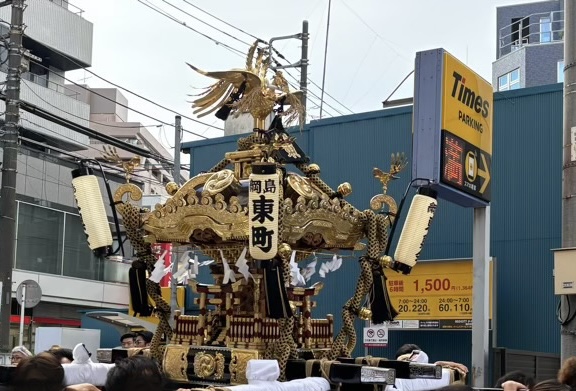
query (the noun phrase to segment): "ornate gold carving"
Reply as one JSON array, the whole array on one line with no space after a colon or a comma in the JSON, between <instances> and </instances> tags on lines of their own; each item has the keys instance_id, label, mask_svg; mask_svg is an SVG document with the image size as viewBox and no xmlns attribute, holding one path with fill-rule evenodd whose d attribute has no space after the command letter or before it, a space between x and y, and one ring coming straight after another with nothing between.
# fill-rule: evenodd
<instances>
[{"instance_id":1,"label":"ornate gold carving","mask_svg":"<svg viewBox=\"0 0 576 391\"><path fill-rule=\"evenodd\" d=\"M192 65L188 64L192 69L201 74L217 80L204 94L193 102L194 113L201 117L211 113L225 105L229 105L234 114L249 113L255 118L255 126L264 129L265 120L273 110L277 102L281 101L291 106L282 114L288 118L288 122L303 115L304 109L297 94L289 91L288 83L280 71L275 71L275 76L270 83L266 78L268 69L271 62L269 58L272 54L267 52L267 48L258 48L259 41L255 41L247 55L246 68L214 72L207 72L199 69ZM257 50L257 59L253 58Z\"/></svg>"},{"instance_id":2,"label":"ornate gold carving","mask_svg":"<svg viewBox=\"0 0 576 391\"><path fill-rule=\"evenodd\" d=\"M168 182L165 187L168 194L172 196L176 193L179 188L179 185L174 182Z\"/></svg>"},{"instance_id":3,"label":"ornate gold carving","mask_svg":"<svg viewBox=\"0 0 576 391\"><path fill-rule=\"evenodd\" d=\"M397 179L396 175L404 169L408 162L406 157L403 153L399 153L395 154L393 153L391 157L391 164L389 172L384 172L378 168L373 168L373 175L381 182L383 189L383 194L387 194L387 187L389 182L394 179Z\"/></svg>"},{"instance_id":4,"label":"ornate gold carving","mask_svg":"<svg viewBox=\"0 0 576 391\"><path fill-rule=\"evenodd\" d=\"M252 359L260 359L258 350L232 349L231 354L231 361L229 365L229 369L231 377L231 384L247 384L246 371L248 361Z\"/></svg>"},{"instance_id":5,"label":"ornate gold carving","mask_svg":"<svg viewBox=\"0 0 576 391\"><path fill-rule=\"evenodd\" d=\"M128 183L134 171L141 163L141 159L139 156L135 156L128 160L125 160L119 157L116 147L111 146L103 145L103 150L102 157L107 161L113 163L118 166L122 168L125 172L126 183Z\"/></svg>"},{"instance_id":6,"label":"ornate gold carving","mask_svg":"<svg viewBox=\"0 0 576 391\"><path fill-rule=\"evenodd\" d=\"M345 197L349 196L352 192L352 187L349 182L345 182L341 184L340 184L337 189L338 193L343 197Z\"/></svg>"},{"instance_id":7,"label":"ornate gold carving","mask_svg":"<svg viewBox=\"0 0 576 391\"><path fill-rule=\"evenodd\" d=\"M388 212L392 223L396 216L397 210L398 210L396 202L392 197L386 194L378 194L373 197L370 201L370 206L372 210L377 211L381 210L385 205L389 206L388 207Z\"/></svg>"},{"instance_id":8,"label":"ornate gold carving","mask_svg":"<svg viewBox=\"0 0 576 391\"><path fill-rule=\"evenodd\" d=\"M208 195L213 196L221 192L225 189L231 186L233 191L237 192L241 186L234 176L234 172L226 169L227 170L222 170L212 175L206 182L203 189Z\"/></svg>"},{"instance_id":9,"label":"ornate gold carving","mask_svg":"<svg viewBox=\"0 0 576 391\"><path fill-rule=\"evenodd\" d=\"M194 363L194 371L197 376L203 379L208 378L212 376L216 379L220 379L223 378L224 372L224 364L225 360L223 354L216 352L213 357L211 354L202 351L195 354Z\"/></svg>"},{"instance_id":10,"label":"ornate gold carving","mask_svg":"<svg viewBox=\"0 0 576 391\"><path fill-rule=\"evenodd\" d=\"M297 194L306 198L307 199L311 199L315 196L319 196L320 194L319 192L315 192L309 179L300 176L295 174L288 174L287 177L287 181L289 185Z\"/></svg>"},{"instance_id":11,"label":"ornate gold carving","mask_svg":"<svg viewBox=\"0 0 576 391\"><path fill-rule=\"evenodd\" d=\"M188 362L187 360L188 348L181 345L176 345L168 344L165 349L164 356L162 361L163 371L170 380L182 382L188 382L187 372Z\"/></svg>"},{"instance_id":12,"label":"ornate gold carving","mask_svg":"<svg viewBox=\"0 0 576 391\"><path fill-rule=\"evenodd\" d=\"M292 249L290 245L286 243L281 243L278 247L278 255L283 259L288 260L290 257L292 253Z\"/></svg>"},{"instance_id":13,"label":"ornate gold carving","mask_svg":"<svg viewBox=\"0 0 576 391\"><path fill-rule=\"evenodd\" d=\"M324 193L320 199L307 200L303 197L299 198L295 205L291 199L284 199L284 236L283 240L293 246L302 239L307 246L319 248L352 248L364 235L364 223L361 219L360 212L348 204L341 205L340 200L336 198L331 199Z\"/></svg>"}]
</instances>

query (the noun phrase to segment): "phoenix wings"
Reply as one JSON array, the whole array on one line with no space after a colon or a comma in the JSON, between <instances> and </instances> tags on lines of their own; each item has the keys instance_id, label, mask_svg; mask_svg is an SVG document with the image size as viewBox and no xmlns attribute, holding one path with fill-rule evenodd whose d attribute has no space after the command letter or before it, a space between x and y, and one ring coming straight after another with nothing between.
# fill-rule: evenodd
<instances>
[{"instance_id":1,"label":"phoenix wings","mask_svg":"<svg viewBox=\"0 0 576 391\"><path fill-rule=\"evenodd\" d=\"M266 50L258 47L258 41L249 50L245 69L234 69L226 71L218 71L210 72L202 70L188 63L193 70L203 75L218 80L205 91L201 97L193 101L193 113L201 117L212 113L217 110L216 116L224 121L232 110L237 115L241 113L250 113L256 120L264 120L273 110L276 105L290 105L289 109L285 111L281 108L278 112L287 117L288 122L300 117L305 113L301 101L301 94L290 92L288 84L281 72L276 71L271 83L265 78L269 67L270 57L265 57ZM257 58L253 56L258 48Z\"/></svg>"}]
</instances>

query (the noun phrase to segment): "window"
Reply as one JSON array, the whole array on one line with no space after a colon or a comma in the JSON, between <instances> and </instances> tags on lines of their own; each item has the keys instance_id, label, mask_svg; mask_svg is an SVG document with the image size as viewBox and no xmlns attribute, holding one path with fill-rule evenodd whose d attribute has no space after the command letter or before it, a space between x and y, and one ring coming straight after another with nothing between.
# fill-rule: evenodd
<instances>
[{"instance_id":1,"label":"window","mask_svg":"<svg viewBox=\"0 0 576 391\"><path fill-rule=\"evenodd\" d=\"M516 69L503 75L498 78L498 91L503 91L516 89L520 88L520 68Z\"/></svg>"},{"instance_id":2,"label":"window","mask_svg":"<svg viewBox=\"0 0 576 391\"><path fill-rule=\"evenodd\" d=\"M548 15L547 17L541 17L540 20L540 42L551 42L551 19Z\"/></svg>"},{"instance_id":3,"label":"window","mask_svg":"<svg viewBox=\"0 0 576 391\"><path fill-rule=\"evenodd\" d=\"M557 82L559 83L563 83L564 81L564 60L561 60L557 62Z\"/></svg>"},{"instance_id":4,"label":"window","mask_svg":"<svg viewBox=\"0 0 576 391\"><path fill-rule=\"evenodd\" d=\"M101 267L100 263L102 261L94 257L89 247L81 220L79 216L70 214L65 214L65 235L64 254L63 269L62 274L66 276L95 280L100 280Z\"/></svg>"},{"instance_id":5,"label":"window","mask_svg":"<svg viewBox=\"0 0 576 391\"><path fill-rule=\"evenodd\" d=\"M18 227L16 257L16 269L101 281L116 282L127 282L129 265L95 258L89 248L80 217L78 215L30 204L18 202ZM127 241L124 244L126 258L131 258L135 251ZM113 246L115 251L119 246L116 241Z\"/></svg>"},{"instance_id":6,"label":"window","mask_svg":"<svg viewBox=\"0 0 576 391\"><path fill-rule=\"evenodd\" d=\"M62 270L62 257L64 214L58 211L25 203L19 203L16 268L31 271L54 274L60 274Z\"/></svg>"}]
</instances>

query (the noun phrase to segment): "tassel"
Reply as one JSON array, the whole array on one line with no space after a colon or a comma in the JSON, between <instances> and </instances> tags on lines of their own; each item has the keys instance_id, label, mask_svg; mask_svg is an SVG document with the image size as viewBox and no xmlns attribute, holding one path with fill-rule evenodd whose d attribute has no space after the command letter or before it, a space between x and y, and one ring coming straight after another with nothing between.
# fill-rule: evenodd
<instances>
[{"instance_id":1,"label":"tassel","mask_svg":"<svg viewBox=\"0 0 576 391\"><path fill-rule=\"evenodd\" d=\"M394 308L391 302L386 284L387 279L380 265L373 267L372 271L373 277L373 285L370 293L372 317L372 322L375 324L380 324L386 321L394 320L398 313Z\"/></svg>"},{"instance_id":2,"label":"tassel","mask_svg":"<svg viewBox=\"0 0 576 391\"><path fill-rule=\"evenodd\" d=\"M284 284L283 274L281 262L275 259L270 261L265 261L266 265L264 268L264 280L266 296L266 308L268 317L275 319L288 318L293 316L292 310L289 304L286 288Z\"/></svg>"},{"instance_id":3,"label":"tassel","mask_svg":"<svg viewBox=\"0 0 576 391\"><path fill-rule=\"evenodd\" d=\"M140 261L134 261L129 271L129 280L130 298L135 317L138 313L141 316L152 316L152 308L149 302L146 287L146 268Z\"/></svg>"}]
</instances>

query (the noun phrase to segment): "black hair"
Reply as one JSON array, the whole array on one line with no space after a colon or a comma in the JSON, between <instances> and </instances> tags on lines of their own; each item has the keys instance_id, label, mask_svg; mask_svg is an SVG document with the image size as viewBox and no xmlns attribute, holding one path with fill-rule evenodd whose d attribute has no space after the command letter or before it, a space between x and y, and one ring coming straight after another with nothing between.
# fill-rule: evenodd
<instances>
[{"instance_id":1,"label":"black hair","mask_svg":"<svg viewBox=\"0 0 576 391\"><path fill-rule=\"evenodd\" d=\"M517 371L512 371L507 373L498 379L495 385L495 388L502 388L502 384L507 381L514 381L520 383L524 385L530 390L535 384L534 378L530 376L524 372L519 370L515 370Z\"/></svg>"},{"instance_id":2,"label":"black hair","mask_svg":"<svg viewBox=\"0 0 576 391\"><path fill-rule=\"evenodd\" d=\"M64 370L58 359L52 354L48 352L43 352L38 355L22 359L16 368L12 382L12 391L61 391L64 387Z\"/></svg>"},{"instance_id":3,"label":"black hair","mask_svg":"<svg viewBox=\"0 0 576 391\"><path fill-rule=\"evenodd\" d=\"M68 359L71 363L74 359L73 356L73 352L71 349L65 348L59 348L57 349L49 350L49 352L55 356L60 362L64 358Z\"/></svg>"},{"instance_id":4,"label":"black hair","mask_svg":"<svg viewBox=\"0 0 576 391\"><path fill-rule=\"evenodd\" d=\"M135 355L115 362L115 366L109 370L105 386L105 391L153 391L162 390L164 386L164 378L156 362L147 357L139 355Z\"/></svg>"},{"instance_id":5,"label":"black hair","mask_svg":"<svg viewBox=\"0 0 576 391\"><path fill-rule=\"evenodd\" d=\"M398 349L396 353L395 358L397 358L405 354L411 353L412 351L417 350L421 350L419 346L414 344L404 344Z\"/></svg>"},{"instance_id":6,"label":"black hair","mask_svg":"<svg viewBox=\"0 0 576 391\"><path fill-rule=\"evenodd\" d=\"M137 333L136 336L141 336L147 344L151 342L154 335L152 332L148 331L141 331Z\"/></svg>"},{"instance_id":7,"label":"black hair","mask_svg":"<svg viewBox=\"0 0 576 391\"><path fill-rule=\"evenodd\" d=\"M440 388L435 391L474 391L474 389L470 386L463 384L459 384L455 383Z\"/></svg>"},{"instance_id":8,"label":"black hair","mask_svg":"<svg viewBox=\"0 0 576 391\"><path fill-rule=\"evenodd\" d=\"M135 339L136 338L136 334L129 332L131 333L126 333L121 336L120 338L120 342L122 342L124 339L129 338Z\"/></svg>"}]
</instances>

